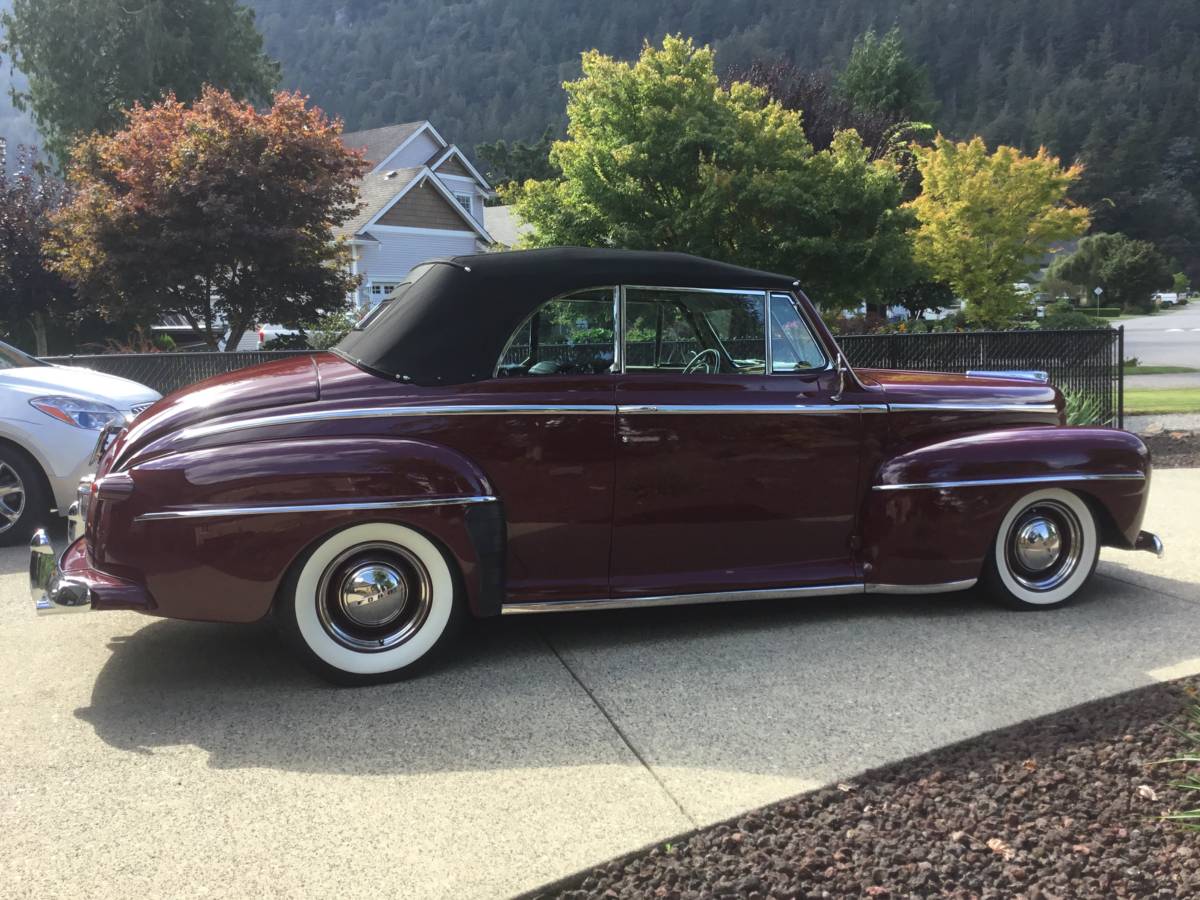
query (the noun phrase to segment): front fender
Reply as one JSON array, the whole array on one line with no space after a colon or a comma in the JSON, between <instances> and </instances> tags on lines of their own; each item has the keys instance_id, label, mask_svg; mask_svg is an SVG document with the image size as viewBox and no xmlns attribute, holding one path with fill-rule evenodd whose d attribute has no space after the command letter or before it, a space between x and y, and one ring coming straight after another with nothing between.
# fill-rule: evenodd
<instances>
[{"instance_id":1,"label":"front fender","mask_svg":"<svg viewBox=\"0 0 1200 900\"><path fill-rule=\"evenodd\" d=\"M863 515L863 566L867 582L901 585L977 579L999 524L1010 507L1028 493L1056 486L1082 495L1095 512L1104 545L1132 548L1142 524L1152 468L1148 450L1139 438L1123 431L1090 428L1044 427L984 432L908 449L882 462L865 499Z\"/></svg>"},{"instance_id":2,"label":"front fender","mask_svg":"<svg viewBox=\"0 0 1200 900\"><path fill-rule=\"evenodd\" d=\"M427 502L470 498L476 501L493 496L490 482L477 465L455 450L433 443L402 438L357 436L300 438L252 442L162 455L102 478L86 530L97 569L144 583L155 602L151 611L171 617L223 621L253 621L268 613L281 580L299 556L329 533L367 518L399 522L426 532L446 549L462 576L470 606L479 614L499 606L503 585L495 570L503 561L504 522L499 501L421 505ZM406 503L402 508L338 509L338 505L395 502ZM270 507L288 507L286 512L261 512Z\"/></svg>"}]
</instances>

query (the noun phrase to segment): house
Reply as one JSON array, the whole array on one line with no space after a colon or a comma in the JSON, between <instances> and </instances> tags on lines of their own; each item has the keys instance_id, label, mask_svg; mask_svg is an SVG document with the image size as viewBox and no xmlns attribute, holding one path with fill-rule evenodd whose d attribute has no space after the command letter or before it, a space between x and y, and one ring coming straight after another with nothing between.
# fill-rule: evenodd
<instances>
[{"instance_id":1,"label":"house","mask_svg":"<svg viewBox=\"0 0 1200 900\"><path fill-rule=\"evenodd\" d=\"M362 277L353 299L356 308L369 308L385 296L417 263L430 258L486 252L496 243L484 224L484 201L495 194L489 184L457 146L448 143L427 120L343 134L342 141L348 148L362 150L371 168L360 183L361 210L338 230L338 236L346 240L351 250L351 272Z\"/></svg>"},{"instance_id":2,"label":"house","mask_svg":"<svg viewBox=\"0 0 1200 900\"><path fill-rule=\"evenodd\" d=\"M533 229L519 218L511 206L501 205L484 208L484 226L495 241L492 250L503 250L512 249L519 246L522 238Z\"/></svg>"}]
</instances>

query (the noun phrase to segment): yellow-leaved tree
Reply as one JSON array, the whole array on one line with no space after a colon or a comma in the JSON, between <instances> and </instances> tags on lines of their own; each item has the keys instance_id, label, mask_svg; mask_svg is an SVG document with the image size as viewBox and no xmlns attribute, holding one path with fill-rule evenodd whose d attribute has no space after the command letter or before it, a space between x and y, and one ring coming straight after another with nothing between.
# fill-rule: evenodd
<instances>
[{"instance_id":1,"label":"yellow-leaved tree","mask_svg":"<svg viewBox=\"0 0 1200 900\"><path fill-rule=\"evenodd\" d=\"M1088 211L1068 200L1068 192L1083 171L1080 165L1065 167L1042 147L1033 157L1003 145L990 154L981 137L959 143L938 135L931 147L914 147L923 185L921 194L909 203L919 222L914 241L916 258L939 280L948 283L959 297L967 299L966 314L972 323L993 328L1009 326L1025 302L1014 286L1036 271L1054 243L1082 235L1090 224Z\"/></svg>"}]
</instances>

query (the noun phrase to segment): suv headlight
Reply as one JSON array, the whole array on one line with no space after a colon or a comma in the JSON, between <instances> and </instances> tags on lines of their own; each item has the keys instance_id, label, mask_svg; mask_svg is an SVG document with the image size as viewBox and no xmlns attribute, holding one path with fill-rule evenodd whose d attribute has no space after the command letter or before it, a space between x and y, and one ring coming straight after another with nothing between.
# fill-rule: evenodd
<instances>
[{"instance_id":1,"label":"suv headlight","mask_svg":"<svg viewBox=\"0 0 1200 900\"><path fill-rule=\"evenodd\" d=\"M106 404L65 396L36 397L29 401L30 405L41 412L66 424L89 430L99 430L111 423L120 423L124 421L123 415L116 409Z\"/></svg>"}]
</instances>

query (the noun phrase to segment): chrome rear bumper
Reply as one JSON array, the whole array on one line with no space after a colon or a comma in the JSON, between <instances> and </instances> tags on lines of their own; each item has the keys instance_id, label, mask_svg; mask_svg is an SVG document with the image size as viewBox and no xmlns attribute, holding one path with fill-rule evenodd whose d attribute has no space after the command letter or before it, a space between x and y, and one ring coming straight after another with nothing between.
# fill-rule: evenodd
<instances>
[{"instance_id":1,"label":"chrome rear bumper","mask_svg":"<svg viewBox=\"0 0 1200 900\"><path fill-rule=\"evenodd\" d=\"M1156 534L1146 531L1141 531L1138 536L1133 549L1152 552L1161 559L1164 553L1164 546L1162 541Z\"/></svg>"},{"instance_id":2,"label":"chrome rear bumper","mask_svg":"<svg viewBox=\"0 0 1200 900\"><path fill-rule=\"evenodd\" d=\"M39 529L32 537L30 545L29 579L31 598L39 615L87 610L91 607L91 591L87 584L64 575L59 566L59 556L55 552L44 530Z\"/></svg>"}]
</instances>

